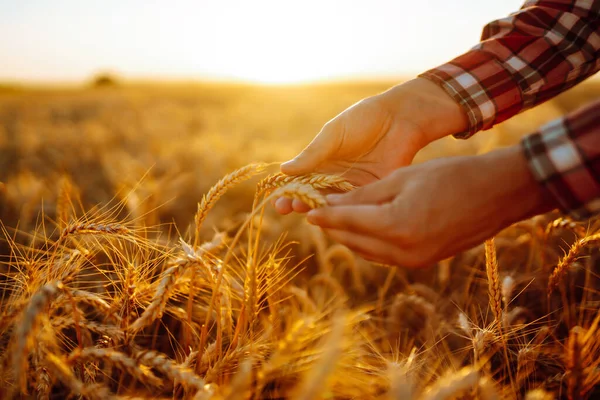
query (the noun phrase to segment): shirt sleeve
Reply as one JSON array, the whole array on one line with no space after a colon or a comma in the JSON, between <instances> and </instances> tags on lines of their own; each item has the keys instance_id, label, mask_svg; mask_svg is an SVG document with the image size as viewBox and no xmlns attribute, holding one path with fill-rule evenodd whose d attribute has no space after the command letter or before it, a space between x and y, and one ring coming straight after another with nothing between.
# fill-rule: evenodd
<instances>
[{"instance_id":1,"label":"shirt sleeve","mask_svg":"<svg viewBox=\"0 0 600 400\"><path fill-rule=\"evenodd\" d=\"M520 10L505 18L491 22L483 30L481 42L469 51L447 63L419 75L438 84L462 106L468 116L469 130L453 135L458 138L468 138L480 130L488 129L520 112L539 104L564 91L600 70L600 0L528 0Z\"/></svg>"},{"instance_id":2,"label":"shirt sleeve","mask_svg":"<svg viewBox=\"0 0 600 400\"><path fill-rule=\"evenodd\" d=\"M600 212L600 99L590 105L544 126L537 132L525 137L522 141L522 146L530 168L537 181L550 193L564 213L569 213L574 219L584 219Z\"/></svg>"}]
</instances>

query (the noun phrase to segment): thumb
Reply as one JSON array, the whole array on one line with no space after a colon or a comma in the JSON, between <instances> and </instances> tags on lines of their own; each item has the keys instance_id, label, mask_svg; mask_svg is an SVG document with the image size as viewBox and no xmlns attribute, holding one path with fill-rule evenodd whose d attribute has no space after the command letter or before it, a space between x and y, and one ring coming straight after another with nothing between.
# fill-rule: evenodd
<instances>
[{"instance_id":1,"label":"thumb","mask_svg":"<svg viewBox=\"0 0 600 400\"><path fill-rule=\"evenodd\" d=\"M291 175L301 175L314 172L321 164L329 159L338 148L338 143L340 142L341 134L338 124L335 119L326 124L306 148L293 159L282 164L280 169L284 174Z\"/></svg>"}]
</instances>

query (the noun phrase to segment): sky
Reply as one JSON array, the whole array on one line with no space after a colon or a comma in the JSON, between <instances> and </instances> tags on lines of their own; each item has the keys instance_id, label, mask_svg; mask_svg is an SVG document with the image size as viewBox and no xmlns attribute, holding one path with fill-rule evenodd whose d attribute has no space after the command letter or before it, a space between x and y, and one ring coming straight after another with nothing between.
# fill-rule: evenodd
<instances>
[{"instance_id":1,"label":"sky","mask_svg":"<svg viewBox=\"0 0 600 400\"><path fill-rule=\"evenodd\" d=\"M521 6L523 0L343 0L245 0L145 0L0 0L0 81L59 82L85 81L99 71L111 71L125 79L236 80L264 83L293 83L317 80L411 76L448 60L462 53L478 42L482 27L491 20L504 17Z\"/></svg>"}]
</instances>

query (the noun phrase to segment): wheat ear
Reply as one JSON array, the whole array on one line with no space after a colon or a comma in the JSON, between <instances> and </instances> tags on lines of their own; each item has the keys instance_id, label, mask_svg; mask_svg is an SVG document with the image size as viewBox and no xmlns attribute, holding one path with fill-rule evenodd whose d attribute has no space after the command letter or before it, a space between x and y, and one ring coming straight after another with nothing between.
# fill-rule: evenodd
<instances>
[{"instance_id":1,"label":"wheat ear","mask_svg":"<svg viewBox=\"0 0 600 400\"><path fill-rule=\"evenodd\" d=\"M569 332L569 336L567 342L566 365L567 379L567 393L569 400L573 400L581 398L583 382L584 376L583 377L584 370L582 366L582 340L583 333L581 327L575 325Z\"/></svg>"},{"instance_id":2,"label":"wheat ear","mask_svg":"<svg viewBox=\"0 0 600 400\"><path fill-rule=\"evenodd\" d=\"M124 235L130 233L130 230L122 224L116 223L103 224L99 223L78 223L69 225L63 230L59 239L59 242L63 240L68 236L86 234L99 234L120 235Z\"/></svg>"},{"instance_id":3,"label":"wheat ear","mask_svg":"<svg viewBox=\"0 0 600 400\"><path fill-rule=\"evenodd\" d=\"M46 361L52 372L57 378L75 394L81 395L82 397L94 400L107 400L116 398L106 387L98 384L86 385L83 382L76 378L75 374L63 360L55 354L49 353L46 357Z\"/></svg>"},{"instance_id":4,"label":"wheat ear","mask_svg":"<svg viewBox=\"0 0 600 400\"><path fill-rule=\"evenodd\" d=\"M441 378L429 388L422 398L422 400L443 400L455 397L463 392L472 388L478 383L479 375L475 369L471 367L465 367L456 372Z\"/></svg>"},{"instance_id":5,"label":"wheat ear","mask_svg":"<svg viewBox=\"0 0 600 400\"><path fill-rule=\"evenodd\" d=\"M92 347L88 347L82 350L76 350L67 358L67 364L72 364L78 361L93 361L100 360L107 362L132 376L144 384L156 387L163 387L161 380L154 375L147 367L138 365L136 360L121 352L115 351L108 349Z\"/></svg>"},{"instance_id":6,"label":"wheat ear","mask_svg":"<svg viewBox=\"0 0 600 400\"><path fill-rule=\"evenodd\" d=\"M33 295L28 305L23 314L22 322L17 328L15 333L16 339L16 345L14 357L14 369L17 382L24 386L23 373L27 367L28 351L31 344L30 341L31 335L35 332L41 315L44 310L60 293L64 288L61 282L50 282L39 289L37 293Z\"/></svg>"},{"instance_id":7,"label":"wheat ear","mask_svg":"<svg viewBox=\"0 0 600 400\"><path fill-rule=\"evenodd\" d=\"M291 183L297 183L309 185L315 189L334 189L346 192L354 189L356 187L340 176L314 173L312 174L297 176L286 175L281 173L277 173L269 176L259 182L257 186L257 194L259 195L276 189L280 187L285 186Z\"/></svg>"},{"instance_id":8,"label":"wheat ear","mask_svg":"<svg viewBox=\"0 0 600 400\"><path fill-rule=\"evenodd\" d=\"M226 192L229 188L251 178L256 175L262 172L267 168L268 164L264 163L253 163L228 174L220 180L210 189L208 193L203 196L201 201L198 205L198 208L195 217L195 232L194 249L198 246L200 238L200 229L209 211L215 204Z\"/></svg>"},{"instance_id":9,"label":"wheat ear","mask_svg":"<svg viewBox=\"0 0 600 400\"><path fill-rule=\"evenodd\" d=\"M143 364L156 369L175 381L180 383L187 387L195 388L199 390L203 390L205 382L190 369L180 366L163 354L155 351L144 351L135 356L139 363Z\"/></svg>"},{"instance_id":10,"label":"wheat ear","mask_svg":"<svg viewBox=\"0 0 600 400\"><path fill-rule=\"evenodd\" d=\"M540 389L536 389L529 391L525 396L525 400L551 400L555 399L555 396L551 393L544 391L546 390Z\"/></svg>"},{"instance_id":11,"label":"wheat ear","mask_svg":"<svg viewBox=\"0 0 600 400\"><path fill-rule=\"evenodd\" d=\"M496 324L501 324L502 318L502 294L498 269L498 266L496 254L496 249L493 237L492 239L486 240L485 245L486 267L486 271L488 283L489 303L495 318Z\"/></svg>"},{"instance_id":12,"label":"wheat ear","mask_svg":"<svg viewBox=\"0 0 600 400\"><path fill-rule=\"evenodd\" d=\"M600 240L600 233L596 233L596 234L588 236L578 240L572 245L567 254L558 264L556 268L553 271L549 279L547 293L549 297L555 289L556 289L563 278L568 268L574 261L582 249L588 245L596 243Z\"/></svg>"},{"instance_id":13,"label":"wheat ear","mask_svg":"<svg viewBox=\"0 0 600 400\"><path fill-rule=\"evenodd\" d=\"M210 253L221 248L227 236L218 234L211 242L204 243L195 253L182 239L182 246L187 256L177 259L170 267L161 274L161 278L157 289L150 303L146 308L140 317L131 324L128 329L134 332L139 330L147 326L157 319L161 318L166 304L172 293L176 283L180 276L184 274L187 269L202 264L202 258L205 253Z\"/></svg>"},{"instance_id":14,"label":"wheat ear","mask_svg":"<svg viewBox=\"0 0 600 400\"><path fill-rule=\"evenodd\" d=\"M150 303L143 312L128 328L129 331L135 332L140 330L147 326L157 319L161 318L166 304L172 293L176 283L180 276L190 267L197 264L197 260L183 258L175 261L176 262L161 274L161 278L156 291Z\"/></svg>"},{"instance_id":15,"label":"wheat ear","mask_svg":"<svg viewBox=\"0 0 600 400\"><path fill-rule=\"evenodd\" d=\"M70 218L70 208L72 188L72 184L70 179L66 175L61 179L59 193L57 197L56 206L56 217L58 225L61 229L66 228Z\"/></svg>"},{"instance_id":16,"label":"wheat ear","mask_svg":"<svg viewBox=\"0 0 600 400\"><path fill-rule=\"evenodd\" d=\"M321 393L326 389L327 383L327 378L331 375L343 353L343 346L345 326L346 321L345 317L338 316L333 321L330 332L323 345L323 351L319 360L305 375L303 380L296 388L297 391L293 397L296 400L308 400L318 398Z\"/></svg>"}]
</instances>

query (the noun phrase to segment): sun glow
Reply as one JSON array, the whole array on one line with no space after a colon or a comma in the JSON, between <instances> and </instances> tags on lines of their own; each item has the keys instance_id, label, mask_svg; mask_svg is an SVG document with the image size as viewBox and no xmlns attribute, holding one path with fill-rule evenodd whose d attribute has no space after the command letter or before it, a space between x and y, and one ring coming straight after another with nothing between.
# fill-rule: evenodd
<instances>
[{"instance_id":1,"label":"sun glow","mask_svg":"<svg viewBox=\"0 0 600 400\"><path fill-rule=\"evenodd\" d=\"M139 0L93 2L37 0L34 5L23 2L0 2L0 35L12 39L0 41L0 54L5 54L0 71L0 79L21 80L82 80L102 69L112 70L128 78L204 78L235 79L265 83L291 83L335 78L398 76L420 72L462 53L477 42L483 25L491 19L502 17L520 6L521 0L483 2L476 0L432 0L420 2L399 0L347 1L306 0L301 2L265 0L248 1L234 0L210 1L193 0L144 2Z\"/></svg>"}]
</instances>

